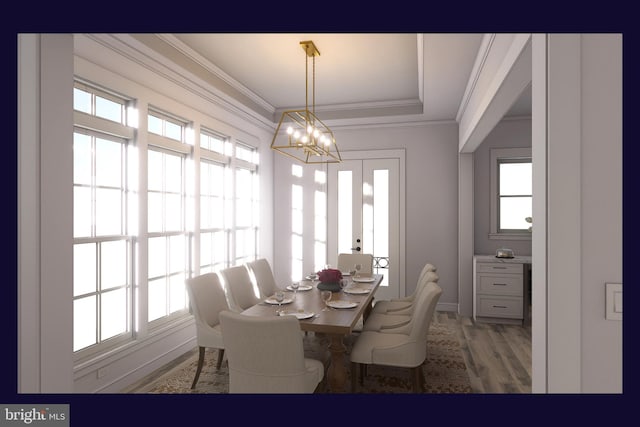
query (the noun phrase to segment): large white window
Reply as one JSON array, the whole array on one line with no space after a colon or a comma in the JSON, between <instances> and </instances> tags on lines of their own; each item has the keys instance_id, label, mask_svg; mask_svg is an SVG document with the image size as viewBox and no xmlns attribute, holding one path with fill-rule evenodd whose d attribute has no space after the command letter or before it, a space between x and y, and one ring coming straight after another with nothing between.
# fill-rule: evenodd
<instances>
[{"instance_id":1,"label":"large white window","mask_svg":"<svg viewBox=\"0 0 640 427\"><path fill-rule=\"evenodd\" d=\"M148 322L165 318L175 313L180 314L187 310L187 299L185 281L190 273L190 236L187 232L187 175L187 153L191 153L191 147L185 143L187 124L158 111L149 111L149 131L159 136L151 138L147 156L148 173L147 186L148 192L147 219L148 245ZM174 139L180 144L173 143Z\"/></svg>"},{"instance_id":2,"label":"large white window","mask_svg":"<svg viewBox=\"0 0 640 427\"><path fill-rule=\"evenodd\" d=\"M174 115L156 106L149 107L147 114L147 132L135 132L139 118L135 100L78 80L74 89L73 189L74 193L73 346L77 362L83 362L129 342L146 339L148 332L183 319L189 315L185 281L198 269L202 274L253 260L258 257L259 231L258 157L256 148L215 131L200 128L200 135L192 134L195 126L191 120ZM143 198L138 181L140 175L145 176ZM144 222L140 217L140 212L147 213ZM147 141L136 140L143 134ZM137 230L145 223L146 229Z\"/></svg>"},{"instance_id":3,"label":"large white window","mask_svg":"<svg viewBox=\"0 0 640 427\"><path fill-rule=\"evenodd\" d=\"M491 231L490 238L505 239L531 239L529 228L532 224L526 220L532 217L532 174L531 151L527 148L516 148L512 149L491 149L491 192L492 196L491 213Z\"/></svg>"},{"instance_id":4,"label":"large white window","mask_svg":"<svg viewBox=\"0 0 640 427\"><path fill-rule=\"evenodd\" d=\"M128 143L133 131L126 126L127 100L79 82L74 87L74 108L76 112L76 124L73 135L74 237L73 260L73 348L81 357L132 338L132 261L133 243L130 224L134 210L132 183L129 174L130 159L135 149Z\"/></svg>"},{"instance_id":5,"label":"large white window","mask_svg":"<svg viewBox=\"0 0 640 427\"><path fill-rule=\"evenodd\" d=\"M236 143L234 164L234 198L235 202L233 208L235 214L233 223L234 227L233 233L234 239L234 258L231 264L238 265L256 259L258 255L258 225L259 221L258 214L259 210L258 191L259 186L257 170L258 159L256 149L241 143Z\"/></svg>"},{"instance_id":6,"label":"large white window","mask_svg":"<svg viewBox=\"0 0 640 427\"><path fill-rule=\"evenodd\" d=\"M229 221L227 212L229 208L228 194L231 188L229 184L230 180L228 166L230 159L224 153L230 151L228 139L213 132L204 130L200 133L200 262L200 274L217 271L227 267L229 258Z\"/></svg>"}]
</instances>

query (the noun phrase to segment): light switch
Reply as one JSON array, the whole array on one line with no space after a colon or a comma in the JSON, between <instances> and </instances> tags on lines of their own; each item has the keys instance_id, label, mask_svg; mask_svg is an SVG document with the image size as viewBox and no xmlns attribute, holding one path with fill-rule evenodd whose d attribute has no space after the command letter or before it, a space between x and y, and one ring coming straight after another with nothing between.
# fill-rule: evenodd
<instances>
[{"instance_id":1,"label":"light switch","mask_svg":"<svg viewBox=\"0 0 640 427\"><path fill-rule=\"evenodd\" d=\"M622 292L614 292L614 312L617 313L622 313Z\"/></svg>"},{"instance_id":2,"label":"light switch","mask_svg":"<svg viewBox=\"0 0 640 427\"><path fill-rule=\"evenodd\" d=\"M622 283L606 283L606 296L605 300L606 308L606 320L622 320Z\"/></svg>"}]
</instances>

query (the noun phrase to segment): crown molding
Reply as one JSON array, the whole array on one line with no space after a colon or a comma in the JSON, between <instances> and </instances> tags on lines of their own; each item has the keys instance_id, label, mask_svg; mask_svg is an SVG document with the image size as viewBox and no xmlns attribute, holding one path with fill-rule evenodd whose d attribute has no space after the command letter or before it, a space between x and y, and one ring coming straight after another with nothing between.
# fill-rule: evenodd
<instances>
[{"instance_id":1,"label":"crown molding","mask_svg":"<svg viewBox=\"0 0 640 427\"><path fill-rule=\"evenodd\" d=\"M268 131L273 131L275 124L271 118L246 106L230 95L217 87L211 82L205 80L194 73L178 65L165 55L142 41L137 34L79 34L113 51L127 60L131 61L178 85L227 111L232 114ZM90 53L79 53L91 61Z\"/></svg>"},{"instance_id":2,"label":"crown molding","mask_svg":"<svg viewBox=\"0 0 640 427\"><path fill-rule=\"evenodd\" d=\"M171 34L156 34L157 37L173 47L185 56L203 67L230 86L269 112L273 115L276 111L275 107L258 95L226 73L221 69L198 53L185 44L180 40Z\"/></svg>"}]
</instances>

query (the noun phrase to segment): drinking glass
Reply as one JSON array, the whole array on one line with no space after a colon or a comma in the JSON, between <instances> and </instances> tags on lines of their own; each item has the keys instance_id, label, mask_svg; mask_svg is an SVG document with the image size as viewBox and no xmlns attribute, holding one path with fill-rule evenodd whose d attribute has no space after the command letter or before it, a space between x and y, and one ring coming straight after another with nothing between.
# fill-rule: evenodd
<instances>
[{"instance_id":1,"label":"drinking glass","mask_svg":"<svg viewBox=\"0 0 640 427\"><path fill-rule=\"evenodd\" d=\"M276 311L276 315L280 315L281 311L281 305L284 300L284 292L281 290L277 290L279 291L276 291L274 296L276 301L278 302L278 308Z\"/></svg>"},{"instance_id":2,"label":"drinking glass","mask_svg":"<svg viewBox=\"0 0 640 427\"><path fill-rule=\"evenodd\" d=\"M324 311L328 311L331 309L328 305L328 303L331 299L332 295L332 292L330 291L326 291L326 290L321 292L321 297L325 304L325 307L321 310Z\"/></svg>"},{"instance_id":3,"label":"drinking glass","mask_svg":"<svg viewBox=\"0 0 640 427\"><path fill-rule=\"evenodd\" d=\"M294 281L291 286L294 292L294 300L296 299L297 295L297 291L299 287L300 283L298 281Z\"/></svg>"},{"instance_id":4,"label":"drinking glass","mask_svg":"<svg viewBox=\"0 0 640 427\"><path fill-rule=\"evenodd\" d=\"M356 277L359 277L360 273L361 268L362 270L362 265L360 264L356 264L355 263L354 268L356 272Z\"/></svg>"}]
</instances>

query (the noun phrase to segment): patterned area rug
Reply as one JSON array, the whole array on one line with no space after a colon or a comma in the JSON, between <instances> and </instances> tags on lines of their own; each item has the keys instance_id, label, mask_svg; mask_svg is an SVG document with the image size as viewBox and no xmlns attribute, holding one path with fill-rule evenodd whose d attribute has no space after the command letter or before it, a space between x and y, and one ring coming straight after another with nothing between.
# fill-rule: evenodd
<instances>
[{"instance_id":1,"label":"patterned area rug","mask_svg":"<svg viewBox=\"0 0 640 427\"><path fill-rule=\"evenodd\" d=\"M425 382L425 393L473 393L458 341L454 333L445 325L432 323L428 336L426 360L422 366ZM172 394L189 394L228 393L228 366L225 359L220 370L216 370L217 350L207 350L205 361L197 386L193 391L190 387L194 377L197 364L197 353L147 386L138 389L133 393ZM359 386L357 393L412 393L412 379L410 370L383 366L368 366L364 384ZM327 361L326 341L322 338L310 333L303 338L306 356ZM346 339L347 354L351 346L351 341ZM348 376L347 387L352 383ZM347 355L346 362L350 366ZM357 339L356 335L351 340Z\"/></svg>"}]
</instances>

